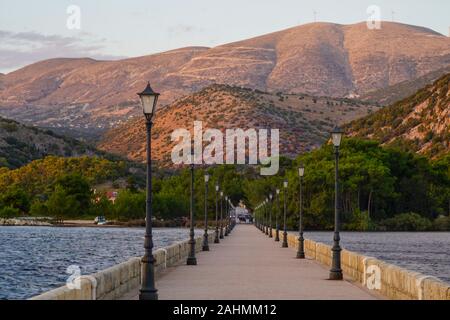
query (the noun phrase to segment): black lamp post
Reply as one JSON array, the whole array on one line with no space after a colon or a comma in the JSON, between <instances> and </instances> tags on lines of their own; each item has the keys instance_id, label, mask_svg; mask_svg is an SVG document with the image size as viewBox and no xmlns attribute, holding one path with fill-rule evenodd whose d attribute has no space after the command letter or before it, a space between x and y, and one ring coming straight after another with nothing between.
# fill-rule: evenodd
<instances>
[{"instance_id":1,"label":"black lamp post","mask_svg":"<svg viewBox=\"0 0 450 320\"><path fill-rule=\"evenodd\" d=\"M341 143L343 132L337 125L331 133L332 138L332 142L334 146L335 160L335 216L334 241L332 249L332 267L330 271L330 280L343 280L343 275L341 267L341 255L340 238L339 231L340 227L339 206L339 189L338 178L339 151L339 147Z\"/></svg>"},{"instance_id":2,"label":"black lamp post","mask_svg":"<svg viewBox=\"0 0 450 320\"><path fill-rule=\"evenodd\" d=\"M220 185L216 184L215 189L215 238L214 243L220 243L219 236L219 230L218 211L218 198L219 186Z\"/></svg>"},{"instance_id":3,"label":"black lamp post","mask_svg":"<svg viewBox=\"0 0 450 320\"><path fill-rule=\"evenodd\" d=\"M304 259L305 257L304 247L303 226L303 212L302 191L302 187L304 172L305 169L303 164L301 164L298 170L299 174L299 239L298 237L299 242L298 246L297 257L299 259Z\"/></svg>"},{"instance_id":4,"label":"black lamp post","mask_svg":"<svg viewBox=\"0 0 450 320\"><path fill-rule=\"evenodd\" d=\"M262 233L266 234L266 208L265 199L262 203L261 213L262 217Z\"/></svg>"},{"instance_id":5,"label":"black lamp post","mask_svg":"<svg viewBox=\"0 0 450 320\"><path fill-rule=\"evenodd\" d=\"M269 209L268 204L269 202L267 197L266 196L265 203L265 217L266 223L265 234L268 235L269 235Z\"/></svg>"},{"instance_id":6,"label":"black lamp post","mask_svg":"<svg viewBox=\"0 0 450 320\"><path fill-rule=\"evenodd\" d=\"M229 234L230 234L234 226L232 216L233 208L234 208L232 204L231 199L228 200L229 204Z\"/></svg>"},{"instance_id":7,"label":"black lamp post","mask_svg":"<svg viewBox=\"0 0 450 320\"><path fill-rule=\"evenodd\" d=\"M151 137L152 119L156 109L157 102L159 97L159 93L154 92L149 83L148 84L144 91L138 94L140 98L146 120L147 142L147 160L146 187L146 227L144 247L145 251L142 261L143 266L142 283L139 296L139 300L157 300L158 298L157 289L155 288L154 267L155 260L152 253L153 246L152 231L152 176L151 169L152 165L151 160Z\"/></svg>"},{"instance_id":8,"label":"black lamp post","mask_svg":"<svg viewBox=\"0 0 450 320\"><path fill-rule=\"evenodd\" d=\"M219 237L220 239L224 239L223 226L223 193L221 190L220 195L220 233Z\"/></svg>"},{"instance_id":9,"label":"black lamp post","mask_svg":"<svg viewBox=\"0 0 450 320\"><path fill-rule=\"evenodd\" d=\"M288 248L287 235L287 226L286 222L287 216L287 194L288 182L289 181L285 180L283 185L284 187L283 191L284 205L284 215L283 219L284 223L284 228L283 237L282 248Z\"/></svg>"},{"instance_id":10,"label":"black lamp post","mask_svg":"<svg viewBox=\"0 0 450 320\"><path fill-rule=\"evenodd\" d=\"M229 234L229 211L228 196L225 196L225 215L227 223L226 222L225 229L225 236L228 236Z\"/></svg>"},{"instance_id":11,"label":"black lamp post","mask_svg":"<svg viewBox=\"0 0 450 320\"><path fill-rule=\"evenodd\" d=\"M197 260L195 256L195 249L196 245L195 236L194 226L195 222L194 219L194 171L193 154L191 157L192 164L191 162L190 169L191 172L190 187L191 194L190 199L190 238L189 242L190 246L189 254L187 260L187 265L197 265Z\"/></svg>"},{"instance_id":12,"label":"black lamp post","mask_svg":"<svg viewBox=\"0 0 450 320\"><path fill-rule=\"evenodd\" d=\"M279 221L278 217L280 212L281 212L280 205L280 190L278 189L276 189L277 201L277 205L276 222L276 228L275 241L278 242L280 241L279 234L280 229L279 226Z\"/></svg>"},{"instance_id":13,"label":"black lamp post","mask_svg":"<svg viewBox=\"0 0 450 320\"><path fill-rule=\"evenodd\" d=\"M205 182L205 192L204 215L205 213L204 221L205 227L203 241L202 251L209 251L209 247L208 230L208 189L209 175L205 174L204 178Z\"/></svg>"},{"instance_id":14,"label":"black lamp post","mask_svg":"<svg viewBox=\"0 0 450 320\"><path fill-rule=\"evenodd\" d=\"M272 202L273 196L271 192L269 195L269 201L268 205L269 211L269 238L271 238L273 237L272 226Z\"/></svg>"}]
</instances>

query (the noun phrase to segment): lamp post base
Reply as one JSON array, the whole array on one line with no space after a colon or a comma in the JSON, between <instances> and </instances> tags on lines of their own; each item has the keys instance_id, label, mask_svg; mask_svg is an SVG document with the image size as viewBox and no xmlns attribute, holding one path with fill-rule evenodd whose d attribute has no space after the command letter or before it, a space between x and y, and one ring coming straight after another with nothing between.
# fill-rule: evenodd
<instances>
[{"instance_id":1,"label":"lamp post base","mask_svg":"<svg viewBox=\"0 0 450 320\"><path fill-rule=\"evenodd\" d=\"M158 300L158 296L156 288L155 290L144 290L146 291L141 290L139 296L139 300Z\"/></svg>"},{"instance_id":2,"label":"lamp post base","mask_svg":"<svg viewBox=\"0 0 450 320\"><path fill-rule=\"evenodd\" d=\"M279 231L277 228L275 238L276 243L277 242L281 241L280 240L279 235Z\"/></svg>"},{"instance_id":3,"label":"lamp post base","mask_svg":"<svg viewBox=\"0 0 450 320\"><path fill-rule=\"evenodd\" d=\"M209 251L209 241L207 231L204 235L203 240L202 251Z\"/></svg>"},{"instance_id":4,"label":"lamp post base","mask_svg":"<svg viewBox=\"0 0 450 320\"><path fill-rule=\"evenodd\" d=\"M194 257L188 257L187 262L186 264L189 265L197 265L197 259Z\"/></svg>"},{"instance_id":5,"label":"lamp post base","mask_svg":"<svg viewBox=\"0 0 450 320\"><path fill-rule=\"evenodd\" d=\"M297 254L296 258L299 259L305 259L305 254L301 252L297 252Z\"/></svg>"},{"instance_id":6,"label":"lamp post base","mask_svg":"<svg viewBox=\"0 0 450 320\"><path fill-rule=\"evenodd\" d=\"M304 244L303 232L301 232L299 237L298 240L298 246L297 255L297 259L305 259Z\"/></svg>"},{"instance_id":7,"label":"lamp post base","mask_svg":"<svg viewBox=\"0 0 450 320\"><path fill-rule=\"evenodd\" d=\"M342 270L331 270L329 276L329 280L343 280L343 277Z\"/></svg>"},{"instance_id":8,"label":"lamp post base","mask_svg":"<svg viewBox=\"0 0 450 320\"><path fill-rule=\"evenodd\" d=\"M283 248L288 248L287 236L287 232L284 232L283 237L282 249Z\"/></svg>"}]
</instances>

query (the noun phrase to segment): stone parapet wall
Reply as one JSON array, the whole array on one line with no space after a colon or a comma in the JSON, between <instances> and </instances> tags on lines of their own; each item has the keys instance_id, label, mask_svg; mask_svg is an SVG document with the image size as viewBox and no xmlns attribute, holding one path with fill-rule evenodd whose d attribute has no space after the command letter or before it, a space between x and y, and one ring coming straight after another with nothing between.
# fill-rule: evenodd
<instances>
[{"instance_id":1,"label":"stone parapet wall","mask_svg":"<svg viewBox=\"0 0 450 320\"><path fill-rule=\"evenodd\" d=\"M141 269L142 267L141 258L137 257L127 261L91 275L79 277L79 289L71 289L67 286L60 287L31 298L31 300L111 300L118 299L139 286L141 282ZM189 239L155 251L153 253L155 260L155 277L158 278L167 268L176 266L185 263L189 253ZM202 251L203 236L196 237L196 252ZM214 232L210 232L208 240L211 244L214 240Z\"/></svg>"},{"instance_id":2,"label":"stone parapet wall","mask_svg":"<svg viewBox=\"0 0 450 320\"><path fill-rule=\"evenodd\" d=\"M434 277L410 271L394 265L350 251L342 250L341 255L341 266L345 276L382 295L390 299L403 300L450 300L450 285ZM304 245L306 257L317 261L324 265L330 267L332 258L331 246L311 240L306 239ZM288 243L290 248L298 249L298 235L288 234ZM280 235L282 241L282 232Z\"/></svg>"}]
</instances>

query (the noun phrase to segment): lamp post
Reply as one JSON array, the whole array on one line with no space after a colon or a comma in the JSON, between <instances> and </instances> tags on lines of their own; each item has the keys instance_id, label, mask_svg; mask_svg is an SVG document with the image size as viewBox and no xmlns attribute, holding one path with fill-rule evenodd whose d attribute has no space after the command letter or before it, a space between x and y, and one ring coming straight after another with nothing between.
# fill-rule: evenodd
<instances>
[{"instance_id":1,"label":"lamp post","mask_svg":"<svg viewBox=\"0 0 450 320\"><path fill-rule=\"evenodd\" d=\"M220 239L224 239L223 226L223 191L221 191L220 194L220 233L219 237Z\"/></svg>"},{"instance_id":2,"label":"lamp post","mask_svg":"<svg viewBox=\"0 0 450 320\"><path fill-rule=\"evenodd\" d=\"M144 91L138 94L140 98L143 110L146 120L146 124L147 138L146 142L147 146L147 158L146 187L146 226L144 246L145 252L142 261L143 266L142 283L140 290L139 299L142 300L157 300L158 298L157 289L155 288L154 267L155 260L152 251L153 247L152 228L152 176L151 169L152 165L151 160L151 137L152 119L156 109L157 102L159 97L159 93L154 92L149 82L144 90Z\"/></svg>"},{"instance_id":3,"label":"lamp post","mask_svg":"<svg viewBox=\"0 0 450 320\"><path fill-rule=\"evenodd\" d=\"M284 228L283 237L282 248L288 248L287 235L287 227L286 223L287 209L287 194L288 182L289 181L285 180L283 185L284 185L283 195L284 201L284 215L283 219L284 223Z\"/></svg>"},{"instance_id":4,"label":"lamp post","mask_svg":"<svg viewBox=\"0 0 450 320\"><path fill-rule=\"evenodd\" d=\"M233 207L230 199L228 200L229 204L229 233L230 235L233 228L232 219L232 215Z\"/></svg>"},{"instance_id":5,"label":"lamp post","mask_svg":"<svg viewBox=\"0 0 450 320\"><path fill-rule=\"evenodd\" d=\"M280 212L281 212L280 207L280 190L278 189L276 189L277 201L277 205L276 222L276 228L275 241L278 242L280 241L279 234L279 221L278 217Z\"/></svg>"},{"instance_id":6,"label":"lamp post","mask_svg":"<svg viewBox=\"0 0 450 320\"><path fill-rule=\"evenodd\" d=\"M195 247L196 243L195 238L194 223L195 225L194 216L194 170L195 166L193 162L193 156L192 154L191 159L192 163L190 165L190 169L191 173L190 178L190 189L191 193L190 200L190 238L189 242L190 246L189 254L187 260L187 265L196 265L197 261L195 255Z\"/></svg>"},{"instance_id":7,"label":"lamp post","mask_svg":"<svg viewBox=\"0 0 450 320\"><path fill-rule=\"evenodd\" d=\"M339 231L340 227L339 206L339 191L338 176L339 152L339 147L341 143L343 132L337 125L331 133L332 141L334 146L335 160L335 219L334 234L332 252L332 267L330 271L330 280L342 280L343 276L341 266L341 255L340 238Z\"/></svg>"},{"instance_id":8,"label":"lamp post","mask_svg":"<svg viewBox=\"0 0 450 320\"><path fill-rule=\"evenodd\" d=\"M205 182L205 191L204 210L204 215L205 213L204 221L205 227L203 241L202 251L209 251L209 247L208 230L208 189L209 175L205 174L204 178Z\"/></svg>"},{"instance_id":9,"label":"lamp post","mask_svg":"<svg viewBox=\"0 0 450 320\"><path fill-rule=\"evenodd\" d=\"M263 224L262 233L266 234L266 206L265 199L262 203L262 209L261 207L262 215L262 222Z\"/></svg>"},{"instance_id":10,"label":"lamp post","mask_svg":"<svg viewBox=\"0 0 450 320\"><path fill-rule=\"evenodd\" d=\"M218 244L219 242L220 244L219 235L219 230L218 211L218 198L219 186L220 185L216 184L215 189L215 236L214 243Z\"/></svg>"},{"instance_id":11,"label":"lamp post","mask_svg":"<svg viewBox=\"0 0 450 320\"><path fill-rule=\"evenodd\" d=\"M226 222L225 229L225 236L228 236L229 234L229 217L228 219L229 213L228 196L225 196L225 215L227 223Z\"/></svg>"},{"instance_id":12,"label":"lamp post","mask_svg":"<svg viewBox=\"0 0 450 320\"><path fill-rule=\"evenodd\" d=\"M269 195L269 202L268 206L269 210L269 238L271 238L273 237L272 226L272 202L273 196L271 192Z\"/></svg>"},{"instance_id":13,"label":"lamp post","mask_svg":"<svg viewBox=\"0 0 450 320\"><path fill-rule=\"evenodd\" d=\"M298 170L299 176L299 239L298 237L299 242L298 246L297 257L299 259L304 259L305 257L304 247L303 226L303 212L302 191L302 186L304 173L305 169L303 164L301 164Z\"/></svg>"},{"instance_id":14,"label":"lamp post","mask_svg":"<svg viewBox=\"0 0 450 320\"><path fill-rule=\"evenodd\" d=\"M265 203L265 217L266 223L265 234L268 235L269 235L269 209L268 204L269 202L267 197L266 196Z\"/></svg>"}]
</instances>

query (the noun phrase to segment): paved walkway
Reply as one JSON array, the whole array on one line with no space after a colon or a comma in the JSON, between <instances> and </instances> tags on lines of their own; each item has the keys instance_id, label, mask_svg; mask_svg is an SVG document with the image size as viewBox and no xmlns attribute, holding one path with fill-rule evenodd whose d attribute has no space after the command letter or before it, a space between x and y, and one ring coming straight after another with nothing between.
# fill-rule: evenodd
<instances>
[{"instance_id":1,"label":"paved walkway","mask_svg":"<svg viewBox=\"0 0 450 320\"><path fill-rule=\"evenodd\" d=\"M291 300L312 299L316 300L335 299L376 299L377 297L358 285L347 280L341 281L333 281L327 280L329 270L313 260L300 260L295 258L295 251L290 248L281 248L281 242L276 242L266 236L252 225L237 225L231 235L222 240L220 244L214 244L210 246L211 252L201 252L197 254L198 266L183 265L168 269L156 283L160 300L208 300L212 299L233 300L273 300L282 299ZM137 290L124 297L128 299L137 299Z\"/></svg>"}]
</instances>

